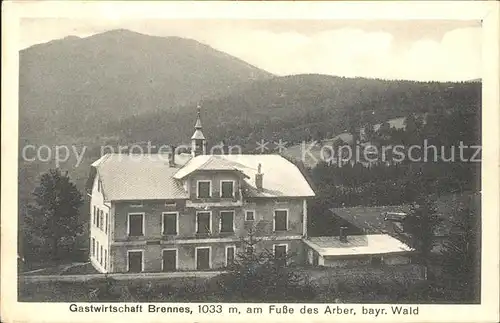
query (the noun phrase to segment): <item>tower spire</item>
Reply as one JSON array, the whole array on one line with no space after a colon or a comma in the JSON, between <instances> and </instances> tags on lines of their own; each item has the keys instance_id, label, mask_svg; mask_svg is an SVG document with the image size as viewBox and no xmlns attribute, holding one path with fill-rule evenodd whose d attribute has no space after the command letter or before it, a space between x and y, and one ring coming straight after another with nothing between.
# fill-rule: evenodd
<instances>
[{"instance_id":1,"label":"tower spire","mask_svg":"<svg viewBox=\"0 0 500 323\"><path fill-rule=\"evenodd\" d=\"M191 153L193 157L195 157L199 155L205 154L206 148L206 141L205 136L204 136L202 131L201 114L201 107L199 103L197 105L197 119L195 125L195 130L193 136L191 137L192 145Z\"/></svg>"},{"instance_id":2,"label":"tower spire","mask_svg":"<svg viewBox=\"0 0 500 323\"><path fill-rule=\"evenodd\" d=\"M202 129L201 118L201 107L199 103L197 105L197 118L195 126L195 129L199 129L200 130Z\"/></svg>"}]
</instances>

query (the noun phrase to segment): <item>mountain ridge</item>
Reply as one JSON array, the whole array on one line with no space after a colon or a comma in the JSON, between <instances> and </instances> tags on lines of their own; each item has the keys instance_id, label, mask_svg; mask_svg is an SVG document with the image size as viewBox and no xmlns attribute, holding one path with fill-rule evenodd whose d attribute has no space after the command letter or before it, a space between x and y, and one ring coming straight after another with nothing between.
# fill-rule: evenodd
<instances>
[{"instance_id":1,"label":"mountain ridge","mask_svg":"<svg viewBox=\"0 0 500 323\"><path fill-rule=\"evenodd\" d=\"M241 60L194 40L177 37L167 37L151 36L125 30L114 30L84 38L69 37L29 47L20 51L20 77L19 81L20 111L20 136L27 138L36 138L44 132L53 139L64 133L84 129L84 124L93 122L97 119L120 119L146 111L167 110L174 106L194 103L205 97L217 96L229 91L238 84L274 76ZM47 125L54 131L47 131Z\"/></svg>"}]
</instances>

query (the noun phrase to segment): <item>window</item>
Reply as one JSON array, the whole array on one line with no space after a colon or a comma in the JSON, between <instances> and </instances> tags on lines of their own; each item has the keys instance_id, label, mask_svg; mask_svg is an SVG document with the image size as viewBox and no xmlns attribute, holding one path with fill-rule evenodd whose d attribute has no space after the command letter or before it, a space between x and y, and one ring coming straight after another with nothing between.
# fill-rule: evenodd
<instances>
[{"instance_id":1,"label":"window","mask_svg":"<svg viewBox=\"0 0 500 323\"><path fill-rule=\"evenodd\" d=\"M200 198L210 198L211 196L211 181L198 181L197 186L197 197Z\"/></svg>"},{"instance_id":2,"label":"window","mask_svg":"<svg viewBox=\"0 0 500 323\"><path fill-rule=\"evenodd\" d=\"M174 201L167 201L169 200L165 201L165 207L174 207L176 206L176 202Z\"/></svg>"},{"instance_id":3,"label":"window","mask_svg":"<svg viewBox=\"0 0 500 323\"><path fill-rule=\"evenodd\" d=\"M210 269L211 265L211 248L209 247L196 247L195 253L195 257L196 269L199 270L203 270Z\"/></svg>"},{"instance_id":4,"label":"window","mask_svg":"<svg viewBox=\"0 0 500 323\"><path fill-rule=\"evenodd\" d=\"M103 262L103 247L101 244L100 249L100 255L99 262L102 266Z\"/></svg>"},{"instance_id":5,"label":"window","mask_svg":"<svg viewBox=\"0 0 500 323\"><path fill-rule=\"evenodd\" d=\"M100 229L103 230L104 230L104 213L102 209L100 212Z\"/></svg>"},{"instance_id":6,"label":"window","mask_svg":"<svg viewBox=\"0 0 500 323\"><path fill-rule=\"evenodd\" d=\"M234 197L234 182L232 181L221 181L221 197L224 198L230 198Z\"/></svg>"},{"instance_id":7,"label":"window","mask_svg":"<svg viewBox=\"0 0 500 323\"><path fill-rule=\"evenodd\" d=\"M109 232L108 231L108 213L106 213L105 216L105 233Z\"/></svg>"},{"instance_id":8,"label":"window","mask_svg":"<svg viewBox=\"0 0 500 323\"><path fill-rule=\"evenodd\" d=\"M162 252L162 271L168 272L169 271L173 271L177 270L177 249L164 249Z\"/></svg>"},{"instance_id":9,"label":"window","mask_svg":"<svg viewBox=\"0 0 500 323\"><path fill-rule=\"evenodd\" d=\"M131 203L130 206L131 207L143 207L143 201L135 201Z\"/></svg>"},{"instance_id":10,"label":"window","mask_svg":"<svg viewBox=\"0 0 500 323\"><path fill-rule=\"evenodd\" d=\"M106 269L107 265L107 249L104 249L104 269Z\"/></svg>"},{"instance_id":11,"label":"window","mask_svg":"<svg viewBox=\"0 0 500 323\"><path fill-rule=\"evenodd\" d=\"M96 240L96 254L95 258L97 262L99 258L99 241Z\"/></svg>"},{"instance_id":12,"label":"window","mask_svg":"<svg viewBox=\"0 0 500 323\"><path fill-rule=\"evenodd\" d=\"M96 206L93 206L93 224L96 225Z\"/></svg>"},{"instance_id":13,"label":"window","mask_svg":"<svg viewBox=\"0 0 500 323\"><path fill-rule=\"evenodd\" d=\"M221 211L220 214L220 232L223 233L230 233L234 232L234 211Z\"/></svg>"},{"instance_id":14,"label":"window","mask_svg":"<svg viewBox=\"0 0 500 323\"><path fill-rule=\"evenodd\" d=\"M287 231L288 229L288 211L286 210L277 210L275 211L274 220L274 231Z\"/></svg>"},{"instance_id":15,"label":"window","mask_svg":"<svg viewBox=\"0 0 500 323\"><path fill-rule=\"evenodd\" d=\"M128 251L127 256L128 254L128 271L131 272L142 272L143 270L143 252L141 251Z\"/></svg>"},{"instance_id":16,"label":"window","mask_svg":"<svg viewBox=\"0 0 500 323\"><path fill-rule=\"evenodd\" d=\"M230 266L234 264L235 256L235 246L226 246L226 266Z\"/></svg>"},{"instance_id":17,"label":"window","mask_svg":"<svg viewBox=\"0 0 500 323\"><path fill-rule=\"evenodd\" d=\"M144 224L143 222L144 218L144 214L140 213L137 213L133 214L129 214L128 217L128 232L129 236L143 236L144 234Z\"/></svg>"},{"instance_id":18,"label":"window","mask_svg":"<svg viewBox=\"0 0 500 323\"><path fill-rule=\"evenodd\" d=\"M247 210L245 213L245 221L254 221L255 219L255 212L252 210Z\"/></svg>"},{"instance_id":19,"label":"window","mask_svg":"<svg viewBox=\"0 0 500 323\"><path fill-rule=\"evenodd\" d=\"M98 207L97 209L96 220L96 227L99 227L100 223L99 218L100 211Z\"/></svg>"},{"instance_id":20,"label":"window","mask_svg":"<svg viewBox=\"0 0 500 323\"><path fill-rule=\"evenodd\" d=\"M91 254L93 256L95 256L95 238L92 237L92 247L91 251L92 249Z\"/></svg>"},{"instance_id":21,"label":"window","mask_svg":"<svg viewBox=\"0 0 500 323\"><path fill-rule=\"evenodd\" d=\"M163 234L166 235L177 235L178 233L178 213L163 213Z\"/></svg>"},{"instance_id":22,"label":"window","mask_svg":"<svg viewBox=\"0 0 500 323\"><path fill-rule=\"evenodd\" d=\"M207 234L211 232L211 225L210 221L211 217L211 213L209 212L198 212L197 215L197 233L202 234Z\"/></svg>"}]
</instances>

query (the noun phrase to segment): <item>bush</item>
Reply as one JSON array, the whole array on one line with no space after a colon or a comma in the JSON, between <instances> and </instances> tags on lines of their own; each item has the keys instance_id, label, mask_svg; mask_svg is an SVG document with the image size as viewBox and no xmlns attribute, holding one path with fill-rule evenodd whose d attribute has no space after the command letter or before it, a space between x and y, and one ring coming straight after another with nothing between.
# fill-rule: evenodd
<instances>
[{"instance_id":1,"label":"bush","mask_svg":"<svg viewBox=\"0 0 500 323\"><path fill-rule=\"evenodd\" d=\"M296 268L286 265L291 262L293 254L285 254L278 258L271 252L267 250L257 253L255 246L258 242L251 236L246 243L249 248L244 248L246 251L237 255L234 265L230 267L230 273L219 278L214 285L216 293L222 294L224 299L234 300L235 299L250 302L260 302L265 301L269 302L282 301L303 301L315 298L315 290L305 275L298 273Z\"/></svg>"},{"instance_id":2,"label":"bush","mask_svg":"<svg viewBox=\"0 0 500 323\"><path fill-rule=\"evenodd\" d=\"M118 301L122 296L122 292L117 284L116 280L110 277L106 276L103 280L100 280L95 283L95 285L91 286L89 292L89 300L110 301Z\"/></svg>"}]
</instances>

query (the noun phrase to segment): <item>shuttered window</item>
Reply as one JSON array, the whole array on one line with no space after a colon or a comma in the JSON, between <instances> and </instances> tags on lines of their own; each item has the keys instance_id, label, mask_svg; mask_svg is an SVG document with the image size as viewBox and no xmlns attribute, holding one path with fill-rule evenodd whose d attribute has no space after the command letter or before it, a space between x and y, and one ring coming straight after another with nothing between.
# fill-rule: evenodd
<instances>
[{"instance_id":1,"label":"shuttered window","mask_svg":"<svg viewBox=\"0 0 500 323\"><path fill-rule=\"evenodd\" d=\"M200 198L210 198L211 196L211 182L209 181L199 181L197 185L198 185L197 190L197 197Z\"/></svg>"},{"instance_id":2,"label":"shuttered window","mask_svg":"<svg viewBox=\"0 0 500 323\"><path fill-rule=\"evenodd\" d=\"M225 233L229 233L234 232L234 211L221 211L220 213L221 221L220 228L220 232Z\"/></svg>"},{"instance_id":3,"label":"shuttered window","mask_svg":"<svg viewBox=\"0 0 500 323\"><path fill-rule=\"evenodd\" d=\"M288 211L286 210L277 210L275 211L274 222L274 231L287 231L288 229Z\"/></svg>"},{"instance_id":4,"label":"shuttered window","mask_svg":"<svg viewBox=\"0 0 500 323\"><path fill-rule=\"evenodd\" d=\"M129 236L143 236L144 234L143 221L143 214L129 214L128 224Z\"/></svg>"},{"instance_id":5,"label":"shuttered window","mask_svg":"<svg viewBox=\"0 0 500 323\"><path fill-rule=\"evenodd\" d=\"M177 213L163 213L163 234L166 235L176 235L178 234L177 229Z\"/></svg>"},{"instance_id":6,"label":"shuttered window","mask_svg":"<svg viewBox=\"0 0 500 323\"><path fill-rule=\"evenodd\" d=\"M210 222L211 214L208 212L201 212L197 213L197 233L202 234L210 233L211 231L211 227Z\"/></svg>"},{"instance_id":7,"label":"shuttered window","mask_svg":"<svg viewBox=\"0 0 500 323\"><path fill-rule=\"evenodd\" d=\"M234 185L233 181L222 181L221 184L221 197L224 198L232 198L234 195Z\"/></svg>"}]
</instances>

